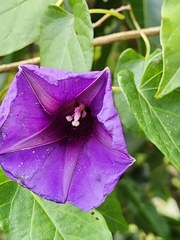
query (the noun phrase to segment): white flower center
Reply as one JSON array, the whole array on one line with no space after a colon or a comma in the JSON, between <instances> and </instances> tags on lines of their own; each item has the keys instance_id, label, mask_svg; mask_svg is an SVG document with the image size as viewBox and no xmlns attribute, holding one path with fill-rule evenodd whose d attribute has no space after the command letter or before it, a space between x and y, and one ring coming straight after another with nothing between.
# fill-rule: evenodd
<instances>
[{"instance_id":1,"label":"white flower center","mask_svg":"<svg viewBox=\"0 0 180 240\"><path fill-rule=\"evenodd\" d=\"M66 116L66 119L69 123L70 121L72 125L76 127L79 126L80 122L79 121L80 118L82 118L86 117L87 113L85 110L85 105L81 103L79 106L74 109L74 113L75 114Z\"/></svg>"}]
</instances>

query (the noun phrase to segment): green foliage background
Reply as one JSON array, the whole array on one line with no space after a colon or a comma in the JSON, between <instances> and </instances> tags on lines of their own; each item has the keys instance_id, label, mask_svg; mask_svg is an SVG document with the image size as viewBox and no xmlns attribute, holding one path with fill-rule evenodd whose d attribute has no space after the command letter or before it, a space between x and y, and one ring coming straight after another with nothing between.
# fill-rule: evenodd
<instances>
[{"instance_id":1,"label":"green foliage background","mask_svg":"<svg viewBox=\"0 0 180 240\"><path fill-rule=\"evenodd\" d=\"M159 36L149 38L151 46L151 54L145 59L146 48L142 39L124 41L93 48L93 37L103 36L111 33L130 30L135 28L128 11L124 11L125 19L121 21L113 17L109 18L93 31L91 24L99 19L100 15L95 14L90 17L87 5L85 0L65 1L61 8L54 5L56 1L52 0L24 1L12 0L1 3L0 12L0 23L1 27L0 42L0 65L40 56L42 65L62 69L78 71L101 70L108 66L113 74L113 86L120 86L121 92L114 92L114 99L124 127L125 136L130 154L136 158L136 162L121 179L113 192L99 208L88 213L83 212L70 204L60 205L42 199L28 190L21 187L16 183L9 180L0 169L0 240L39 239L67 240L76 239L89 240L93 239L116 240L151 240L156 239L179 240L180 232L180 213L179 209L180 203L180 119L179 71L180 61L179 0L131 0L87 1L90 7L96 8L115 9L130 3L138 22L142 28L161 25L161 32ZM16 72L0 73L0 101L2 101Z\"/></svg>"}]
</instances>

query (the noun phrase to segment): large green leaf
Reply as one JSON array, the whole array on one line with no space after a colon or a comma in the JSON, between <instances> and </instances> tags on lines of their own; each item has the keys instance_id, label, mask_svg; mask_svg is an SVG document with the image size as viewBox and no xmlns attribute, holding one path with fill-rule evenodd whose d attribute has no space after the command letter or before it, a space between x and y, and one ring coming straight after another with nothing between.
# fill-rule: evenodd
<instances>
[{"instance_id":1,"label":"large green leaf","mask_svg":"<svg viewBox=\"0 0 180 240\"><path fill-rule=\"evenodd\" d=\"M128 229L128 225L125 220L122 214L120 204L116 196L116 194L114 190L110 195L108 195L104 203L97 209L105 218L109 228L110 229L112 233L114 233L118 231L120 232L127 231Z\"/></svg>"},{"instance_id":2,"label":"large green leaf","mask_svg":"<svg viewBox=\"0 0 180 240\"><path fill-rule=\"evenodd\" d=\"M115 72L114 77L114 85L118 84L117 81L117 75L120 70L124 69L128 69L132 71L134 75L135 82L137 86L139 85L142 77L146 68L149 63L159 51L160 50L157 50L153 53L146 59L141 55L136 52L132 49L126 49L120 56L117 63ZM135 118L122 92L118 93L119 92L114 92L114 96L115 104L117 108L121 118L122 123L131 134L139 137L144 135L144 134L138 123Z\"/></svg>"},{"instance_id":3,"label":"large green leaf","mask_svg":"<svg viewBox=\"0 0 180 240\"><path fill-rule=\"evenodd\" d=\"M108 240L112 240L111 234L107 227L104 219L101 214L96 211L86 213L75 207L69 204L60 205L43 199L28 190L9 180L0 169L0 225L9 240L18 240L22 239L31 240L41 239L46 240L84 240L101 239Z\"/></svg>"},{"instance_id":4,"label":"large green leaf","mask_svg":"<svg viewBox=\"0 0 180 240\"><path fill-rule=\"evenodd\" d=\"M37 1L31 0L9 0L7 1L1 1L0 8L0 24L1 28L0 33L0 56L5 55L11 53L24 47L30 44L38 38L40 33L40 21L41 17L44 13L47 7L51 3L55 3L57 0L35 0Z\"/></svg>"},{"instance_id":5,"label":"large green leaf","mask_svg":"<svg viewBox=\"0 0 180 240\"><path fill-rule=\"evenodd\" d=\"M67 12L61 8L54 6L50 6L46 14L42 19L41 29L40 48L41 64L45 66L50 67L67 70L80 71L87 71L91 69L93 58L93 31L89 13L88 10L87 5L85 0L69 0L70 6L74 14Z\"/></svg>"},{"instance_id":6,"label":"large green leaf","mask_svg":"<svg viewBox=\"0 0 180 240\"><path fill-rule=\"evenodd\" d=\"M148 138L165 154L178 170L180 170L180 137L179 139L180 131L180 91L177 90L169 94L161 99L157 100L154 96L157 90L162 74L162 60L161 53L154 58L154 61L151 61L148 66L141 82L140 86L137 88L134 82L134 77L132 72L128 70L121 70L119 73L119 79L120 87L126 97L129 104L133 113L139 124Z\"/></svg>"},{"instance_id":7,"label":"large green leaf","mask_svg":"<svg viewBox=\"0 0 180 240\"><path fill-rule=\"evenodd\" d=\"M117 75L120 70L125 69L130 69L134 74L137 84L138 85L140 81L143 72L143 68L144 58L133 50L131 49L126 49L120 56L117 63L115 72L114 77L114 84L116 85L118 84L117 79ZM144 134L136 120L131 110L126 101L125 97L122 92L114 92L114 99L116 107L121 118L121 120L123 124L130 133L135 136L143 136Z\"/></svg>"},{"instance_id":8,"label":"large green leaf","mask_svg":"<svg viewBox=\"0 0 180 240\"><path fill-rule=\"evenodd\" d=\"M180 60L179 62L180 56L180 30L179 17L180 7L179 0L164 0L164 2L162 10L162 19L161 38L161 42L163 50L163 63L164 65L163 70L163 74L158 91L156 95L156 97L161 97L171 92L175 89L179 87L180 87Z\"/></svg>"}]
</instances>

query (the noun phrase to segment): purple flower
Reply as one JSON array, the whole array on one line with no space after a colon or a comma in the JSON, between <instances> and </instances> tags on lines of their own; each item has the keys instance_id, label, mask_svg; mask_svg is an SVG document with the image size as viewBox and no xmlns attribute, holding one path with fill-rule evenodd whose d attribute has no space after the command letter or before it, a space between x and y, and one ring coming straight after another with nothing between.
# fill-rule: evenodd
<instances>
[{"instance_id":1,"label":"purple flower","mask_svg":"<svg viewBox=\"0 0 180 240\"><path fill-rule=\"evenodd\" d=\"M41 196L42 197L60 203L68 202L77 206L86 211L98 206L104 201L106 196L113 190L119 178L124 172L134 161L127 151L120 122L117 111L114 106L112 93L110 72L107 68L103 71L90 72L84 73L75 73L67 71L57 70L31 65L23 65L17 74L0 108L0 164L8 177Z\"/></svg>"}]
</instances>

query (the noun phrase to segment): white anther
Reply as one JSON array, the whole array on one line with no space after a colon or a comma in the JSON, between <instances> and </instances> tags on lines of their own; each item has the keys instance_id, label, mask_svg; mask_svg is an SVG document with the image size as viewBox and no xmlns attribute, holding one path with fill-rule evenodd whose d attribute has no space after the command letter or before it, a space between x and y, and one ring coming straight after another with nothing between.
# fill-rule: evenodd
<instances>
[{"instance_id":1,"label":"white anther","mask_svg":"<svg viewBox=\"0 0 180 240\"><path fill-rule=\"evenodd\" d=\"M69 122L71 122L73 119L73 117L69 115L70 116L66 116L66 120Z\"/></svg>"},{"instance_id":2,"label":"white anther","mask_svg":"<svg viewBox=\"0 0 180 240\"><path fill-rule=\"evenodd\" d=\"M76 127L79 126L80 122L78 121L72 121L72 125Z\"/></svg>"}]
</instances>

